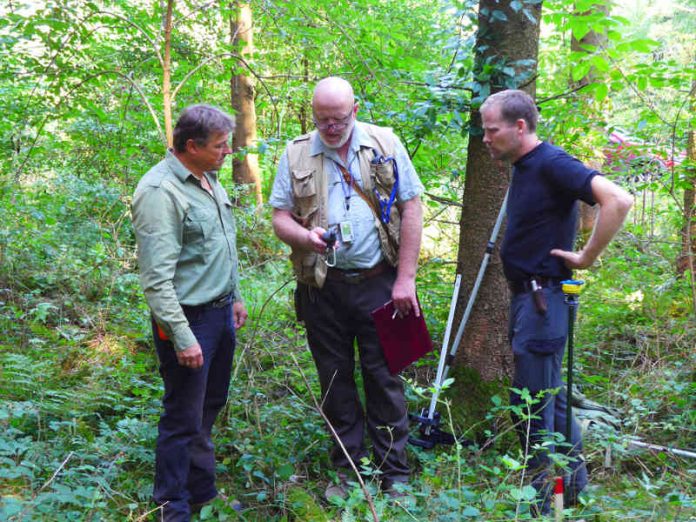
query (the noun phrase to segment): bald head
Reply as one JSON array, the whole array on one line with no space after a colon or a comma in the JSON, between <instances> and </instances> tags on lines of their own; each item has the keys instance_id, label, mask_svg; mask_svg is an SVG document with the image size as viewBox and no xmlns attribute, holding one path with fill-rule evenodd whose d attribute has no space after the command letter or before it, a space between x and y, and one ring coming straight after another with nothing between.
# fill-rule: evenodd
<instances>
[{"instance_id":1,"label":"bald head","mask_svg":"<svg viewBox=\"0 0 696 522\"><path fill-rule=\"evenodd\" d=\"M340 77L329 77L318 82L315 88L312 103L313 119L321 140L328 148L339 150L339 154L345 154L349 145L358 107L354 100L354 93L351 84Z\"/></svg>"},{"instance_id":2,"label":"bald head","mask_svg":"<svg viewBox=\"0 0 696 522\"><path fill-rule=\"evenodd\" d=\"M327 77L316 84L313 97L312 105L315 112L318 107L321 109L334 108L345 111L345 108L351 108L354 101L354 94L352 86L348 81L338 77Z\"/></svg>"}]
</instances>

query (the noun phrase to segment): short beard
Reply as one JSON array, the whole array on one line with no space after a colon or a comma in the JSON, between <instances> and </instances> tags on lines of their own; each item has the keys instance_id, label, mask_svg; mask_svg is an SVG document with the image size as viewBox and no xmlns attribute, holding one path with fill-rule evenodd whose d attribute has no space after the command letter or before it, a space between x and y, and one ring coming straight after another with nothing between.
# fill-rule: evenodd
<instances>
[{"instance_id":1,"label":"short beard","mask_svg":"<svg viewBox=\"0 0 696 522\"><path fill-rule=\"evenodd\" d=\"M331 144L327 143L319 132L318 133L320 139L324 145L326 147L330 149L335 150L339 149L345 145L348 141L351 138L355 123L355 120L352 120L351 124L344 130L344 133L340 141L336 144Z\"/></svg>"}]
</instances>

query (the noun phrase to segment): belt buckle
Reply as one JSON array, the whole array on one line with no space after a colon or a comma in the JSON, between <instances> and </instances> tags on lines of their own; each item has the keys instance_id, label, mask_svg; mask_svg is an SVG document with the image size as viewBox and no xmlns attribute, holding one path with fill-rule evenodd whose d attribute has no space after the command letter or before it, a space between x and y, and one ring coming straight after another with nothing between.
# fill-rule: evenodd
<instances>
[{"instance_id":1,"label":"belt buckle","mask_svg":"<svg viewBox=\"0 0 696 522\"><path fill-rule=\"evenodd\" d=\"M358 284L362 280L363 276L363 271L343 271L343 275L347 283L352 284Z\"/></svg>"}]
</instances>

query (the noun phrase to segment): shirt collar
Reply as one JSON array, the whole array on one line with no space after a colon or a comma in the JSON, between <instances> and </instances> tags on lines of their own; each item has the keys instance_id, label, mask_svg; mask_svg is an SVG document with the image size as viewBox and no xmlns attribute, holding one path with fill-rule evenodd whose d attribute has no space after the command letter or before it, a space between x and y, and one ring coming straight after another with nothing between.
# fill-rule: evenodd
<instances>
[{"instance_id":1,"label":"shirt collar","mask_svg":"<svg viewBox=\"0 0 696 522\"><path fill-rule=\"evenodd\" d=\"M165 161L172 172L183 184L190 177L196 178L191 171L185 167L183 163L178 159L172 148L166 150ZM217 172L213 171L208 171L205 175L211 176L215 180L217 176Z\"/></svg>"},{"instance_id":2,"label":"shirt collar","mask_svg":"<svg viewBox=\"0 0 696 522\"><path fill-rule=\"evenodd\" d=\"M353 130L349 148L349 152L357 153L362 147L372 147L372 142L362 126L361 122L356 121ZM324 144L320 138L317 130L311 131L310 140L310 156L315 156L319 154L323 154L331 157L336 155L335 149L331 149Z\"/></svg>"}]
</instances>

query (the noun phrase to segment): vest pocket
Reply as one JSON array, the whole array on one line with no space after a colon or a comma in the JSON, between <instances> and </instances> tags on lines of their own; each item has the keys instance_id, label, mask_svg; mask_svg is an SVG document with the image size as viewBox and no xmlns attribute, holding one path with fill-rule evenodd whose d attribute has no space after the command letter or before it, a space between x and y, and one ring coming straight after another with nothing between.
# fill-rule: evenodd
<instances>
[{"instance_id":1,"label":"vest pocket","mask_svg":"<svg viewBox=\"0 0 696 522\"><path fill-rule=\"evenodd\" d=\"M392 162L387 162L389 163L370 164L371 174L375 186L380 194L384 197L388 198L395 183L395 178Z\"/></svg>"},{"instance_id":2,"label":"vest pocket","mask_svg":"<svg viewBox=\"0 0 696 522\"><path fill-rule=\"evenodd\" d=\"M297 198L303 198L316 196L316 190L315 169L309 170L294 170L291 172L292 178L292 184L293 196Z\"/></svg>"}]
</instances>

